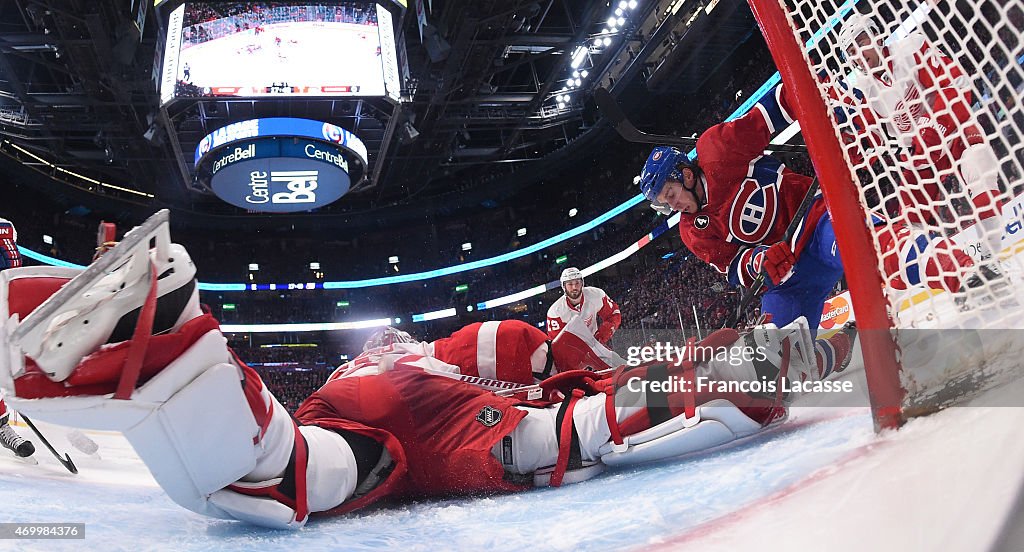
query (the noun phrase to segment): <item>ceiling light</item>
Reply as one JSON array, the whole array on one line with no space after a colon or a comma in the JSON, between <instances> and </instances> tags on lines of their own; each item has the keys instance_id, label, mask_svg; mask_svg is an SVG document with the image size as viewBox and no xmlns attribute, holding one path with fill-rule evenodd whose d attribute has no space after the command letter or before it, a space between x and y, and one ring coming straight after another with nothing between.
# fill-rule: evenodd
<instances>
[{"instance_id":1,"label":"ceiling light","mask_svg":"<svg viewBox=\"0 0 1024 552\"><path fill-rule=\"evenodd\" d=\"M605 46L609 46L611 43L611 38L609 37L605 37L603 40L603 42Z\"/></svg>"}]
</instances>

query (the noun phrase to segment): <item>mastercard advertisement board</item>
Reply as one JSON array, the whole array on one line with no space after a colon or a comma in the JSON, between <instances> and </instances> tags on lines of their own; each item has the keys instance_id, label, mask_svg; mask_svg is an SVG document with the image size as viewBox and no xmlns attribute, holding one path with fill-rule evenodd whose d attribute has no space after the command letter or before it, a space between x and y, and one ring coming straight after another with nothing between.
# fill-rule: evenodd
<instances>
[{"instance_id":1,"label":"mastercard advertisement board","mask_svg":"<svg viewBox=\"0 0 1024 552\"><path fill-rule=\"evenodd\" d=\"M854 320L854 316L849 291L845 291L840 294L827 299L824 304L819 328L819 332L824 332L838 329L848 322Z\"/></svg>"}]
</instances>

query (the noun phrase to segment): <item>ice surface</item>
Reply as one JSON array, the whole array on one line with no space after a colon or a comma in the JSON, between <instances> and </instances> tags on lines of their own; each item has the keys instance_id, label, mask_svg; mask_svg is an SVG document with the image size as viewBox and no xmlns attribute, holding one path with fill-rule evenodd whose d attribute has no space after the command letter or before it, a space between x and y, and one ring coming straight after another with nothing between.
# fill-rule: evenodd
<instances>
[{"instance_id":1,"label":"ice surface","mask_svg":"<svg viewBox=\"0 0 1024 552\"><path fill-rule=\"evenodd\" d=\"M315 519L299 532L266 530L241 523L200 517L176 505L164 495L125 440L117 433L86 431L100 446L100 459L83 455L68 444L63 427L39 424L58 449L70 452L81 472L71 476L37 443L39 465L29 465L0 450L0 496L5 497L0 522L85 522L86 541L23 541L17 550L82 549L85 545L104 550L246 550L263 549L324 550L617 550L643 548L702 550L982 550L994 539L1024 475L1024 440L1018 439L1024 408L990 407L984 404L1005 404L1007 394L1019 397L1024 387L1018 382L986 393L970 407L953 408L930 417L912 420L902 431L875 436L867 407L829 406L837 395L800 397L788 422L759 436L711 453L659 464L614 471L585 483L513 495L429 501L375 509L346 516ZM863 379L857 357L843 378ZM846 397L851 404L863 399Z\"/></svg>"}]
</instances>

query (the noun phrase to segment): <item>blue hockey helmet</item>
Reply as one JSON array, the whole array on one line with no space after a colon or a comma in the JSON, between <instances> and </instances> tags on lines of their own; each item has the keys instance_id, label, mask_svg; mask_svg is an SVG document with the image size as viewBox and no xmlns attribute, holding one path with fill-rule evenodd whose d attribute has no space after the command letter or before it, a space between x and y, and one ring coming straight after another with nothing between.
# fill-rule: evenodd
<instances>
[{"instance_id":1,"label":"blue hockey helmet","mask_svg":"<svg viewBox=\"0 0 1024 552\"><path fill-rule=\"evenodd\" d=\"M644 196L657 207L668 208L656 200L668 179L683 183L682 168L688 168L693 172L695 178L699 176L699 168L689 160L686 154L671 146L658 146L653 149L640 174L636 179ZM683 187L695 195L695 190Z\"/></svg>"}]
</instances>

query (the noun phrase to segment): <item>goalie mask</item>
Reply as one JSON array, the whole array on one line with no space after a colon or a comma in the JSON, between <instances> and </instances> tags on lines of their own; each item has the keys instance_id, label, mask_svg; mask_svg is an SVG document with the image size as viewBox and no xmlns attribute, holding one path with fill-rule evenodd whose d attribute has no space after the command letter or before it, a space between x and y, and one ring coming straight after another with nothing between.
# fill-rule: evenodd
<instances>
[{"instance_id":1,"label":"goalie mask","mask_svg":"<svg viewBox=\"0 0 1024 552\"><path fill-rule=\"evenodd\" d=\"M373 333L370 338L363 344L362 352L381 347L389 346L396 343L415 343L418 341L408 333L390 326L387 326Z\"/></svg>"},{"instance_id":2,"label":"goalie mask","mask_svg":"<svg viewBox=\"0 0 1024 552\"><path fill-rule=\"evenodd\" d=\"M671 214L674 210L668 205L658 201L658 197L664 188L666 182L670 180L679 182L684 190L693 194L699 206L703 206L698 197L695 187L699 181L700 171L699 167L690 161L686 154L676 148L668 146L657 146L652 151L639 176L634 179L634 183L639 185L642 193L651 202L652 208L662 214ZM693 174L694 186L686 187L682 169L689 169Z\"/></svg>"}]
</instances>

